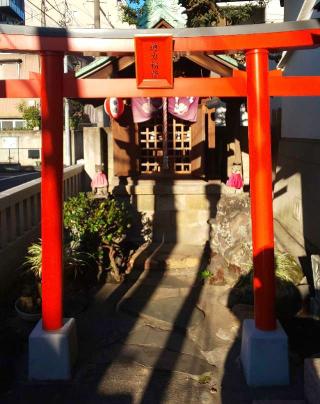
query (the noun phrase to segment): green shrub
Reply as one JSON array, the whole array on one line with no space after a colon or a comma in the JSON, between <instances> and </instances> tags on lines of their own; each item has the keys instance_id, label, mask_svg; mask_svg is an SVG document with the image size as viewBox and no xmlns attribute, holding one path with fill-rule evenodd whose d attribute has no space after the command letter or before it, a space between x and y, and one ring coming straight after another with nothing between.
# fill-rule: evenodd
<instances>
[{"instance_id":1,"label":"green shrub","mask_svg":"<svg viewBox=\"0 0 320 404\"><path fill-rule=\"evenodd\" d=\"M90 266L90 260L91 256L87 253L79 250L79 244L73 241L64 245L63 254L63 260L65 272L72 276L70 277L76 278L82 271L84 267ZM42 273L42 249L41 238L38 243L34 243L29 246L27 252L24 264L33 275L36 281L41 281Z\"/></svg>"},{"instance_id":2,"label":"green shrub","mask_svg":"<svg viewBox=\"0 0 320 404\"><path fill-rule=\"evenodd\" d=\"M300 310L302 302L300 294L296 286L300 283L304 275L302 270L295 260L294 257L289 254L276 251L275 254L275 261L276 307L276 311L277 317L281 319L285 318L289 318L295 315ZM248 273L241 276L229 295L228 307L232 307L236 304L240 303L245 304L253 304L254 299L253 292L253 268L251 267Z\"/></svg>"},{"instance_id":3,"label":"green shrub","mask_svg":"<svg viewBox=\"0 0 320 404\"><path fill-rule=\"evenodd\" d=\"M40 239L39 243L34 243L29 246L27 252L26 259L24 263L28 268L34 275L37 280L41 280L42 268L42 252L41 241Z\"/></svg>"},{"instance_id":4,"label":"green shrub","mask_svg":"<svg viewBox=\"0 0 320 404\"><path fill-rule=\"evenodd\" d=\"M26 121L27 125L27 129L40 128L41 124L41 117L40 112L39 105L37 104L33 106L27 106L25 102L22 102L18 107L19 112L23 113L22 114L22 118Z\"/></svg>"},{"instance_id":5,"label":"green shrub","mask_svg":"<svg viewBox=\"0 0 320 404\"><path fill-rule=\"evenodd\" d=\"M126 255L122 247L122 243L125 239L129 228L131 224L131 220L127 208L121 203L112 198L106 199L93 198L84 193L80 193L76 196L68 199L64 204L64 226L68 233L67 235L63 253L65 274L70 278L74 278L83 273L95 263L95 268L98 268L98 276L99 278L105 268L109 268L114 279L118 281L122 280L122 273L126 265ZM26 265L37 281L41 280L42 249L41 240L37 243L34 243L29 247L25 262Z\"/></svg>"},{"instance_id":6,"label":"green shrub","mask_svg":"<svg viewBox=\"0 0 320 404\"><path fill-rule=\"evenodd\" d=\"M69 235L72 240L80 244L82 249L95 256L97 261L100 276L105 266L108 265L114 278L119 282L121 279L121 266L123 255L121 248L121 243L126 238L127 232L131 224L130 217L126 206L112 198L104 199L94 198L84 193L79 193L78 195L69 199L64 203L64 226L69 231Z\"/></svg>"},{"instance_id":7,"label":"green shrub","mask_svg":"<svg viewBox=\"0 0 320 404\"><path fill-rule=\"evenodd\" d=\"M275 260L276 276L284 281L291 282L296 285L298 285L304 276L302 269L296 261L294 257L287 253L282 253L275 251Z\"/></svg>"},{"instance_id":8,"label":"green shrub","mask_svg":"<svg viewBox=\"0 0 320 404\"><path fill-rule=\"evenodd\" d=\"M304 276L303 272L301 268L293 256L287 253L285 253L275 250L275 274L277 279L294 284L294 285L298 285ZM253 278L253 267L251 266L248 273L238 280L237 286L242 286L243 281L246 285L248 282L251 286Z\"/></svg>"}]
</instances>

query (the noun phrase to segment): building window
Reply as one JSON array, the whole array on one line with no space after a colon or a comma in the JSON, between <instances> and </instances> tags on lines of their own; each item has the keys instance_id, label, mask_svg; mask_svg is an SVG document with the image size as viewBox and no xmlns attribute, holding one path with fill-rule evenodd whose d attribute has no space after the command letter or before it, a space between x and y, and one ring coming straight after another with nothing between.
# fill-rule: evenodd
<instances>
[{"instance_id":1,"label":"building window","mask_svg":"<svg viewBox=\"0 0 320 404\"><path fill-rule=\"evenodd\" d=\"M14 128L17 129L22 129L26 127L26 122L23 120L19 121L15 120L17 121L14 121Z\"/></svg>"},{"instance_id":2,"label":"building window","mask_svg":"<svg viewBox=\"0 0 320 404\"><path fill-rule=\"evenodd\" d=\"M0 130L4 130L2 131L9 130L13 130L15 129L20 130L25 128L26 126L26 121L21 119L3 119L1 120L0 121Z\"/></svg>"},{"instance_id":3,"label":"building window","mask_svg":"<svg viewBox=\"0 0 320 404\"><path fill-rule=\"evenodd\" d=\"M40 157L40 150L38 149L28 149L28 158L31 159L39 159Z\"/></svg>"},{"instance_id":4,"label":"building window","mask_svg":"<svg viewBox=\"0 0 320 404\"><path fill-rule=\"evenodd\" d=\"M9 120L3 120L2 123L2 130L12 130L13 128L13 121Z\"/></svg>"}]
</instances>

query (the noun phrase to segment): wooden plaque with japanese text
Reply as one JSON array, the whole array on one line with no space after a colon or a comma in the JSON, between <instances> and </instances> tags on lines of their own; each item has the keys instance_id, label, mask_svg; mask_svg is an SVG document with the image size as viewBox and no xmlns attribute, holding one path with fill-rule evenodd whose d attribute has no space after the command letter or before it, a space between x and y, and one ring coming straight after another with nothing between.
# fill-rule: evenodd
<instances>
[{"instance_id":1,"label":"wooden plaque with japanese text","mask_svg":"<svg viewBox=\"0 0 320 404\"><path fill-rule=\"evenodd\" d=\"M165 35L161 36L135 36L135 60L137 87L140 88L173 88L173 40L171 35Z\"/></svg>"}]
</instances>

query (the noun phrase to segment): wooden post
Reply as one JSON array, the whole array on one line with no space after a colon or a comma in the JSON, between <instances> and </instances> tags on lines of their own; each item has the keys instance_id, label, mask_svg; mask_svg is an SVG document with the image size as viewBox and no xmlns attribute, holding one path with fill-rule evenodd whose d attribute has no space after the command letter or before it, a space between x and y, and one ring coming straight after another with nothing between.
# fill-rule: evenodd
<instances>
[{"instance_id":1,"label":"wooden post","mask_svg":"<svg viewBox=\"0 0 320 404\"><path fill-rule=\"evenodd\" d=\"M63 237L62 233L63 209L62 200L63 174L63 54L45 53L41 55L41 102L42 132L41 211L42 255L42 314L43 328L47 331L53 331L62 327L62 280L63 258Z\"/></svg>"},{"instance_id":2,"label":"wooden post","mask_svg":"<svg viewBox=\"0 0 320 404\"><path fill-rule=\"evenodd\" d=\"M270 123L270 102L268 84L268 51L263 49L255 49L246 52L247 72L247 83L249 138L250 176L252 231L254 274L255 324L258 329L267 331L276 330L275 302L274 244L272 196L272 169Z\"/></svg>"}]
</instances>

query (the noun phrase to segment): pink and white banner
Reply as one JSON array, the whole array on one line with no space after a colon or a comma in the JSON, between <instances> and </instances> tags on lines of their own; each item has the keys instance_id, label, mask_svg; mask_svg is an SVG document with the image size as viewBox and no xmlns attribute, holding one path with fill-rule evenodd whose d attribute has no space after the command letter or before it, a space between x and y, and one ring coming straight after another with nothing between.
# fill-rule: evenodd
<instances>
[{"instance_id":1,"label":"pink and white banner","mask_svg":"<svg viewBox=\"0 0 320 404\"><path fill-rule=\"evenodd\" d=\"M196 122L197 118L197 113L198 107L199 97L169 97L168 100L168 110L173 116L192 122ZM162 108L162 100L157 98L153 99L148 97L140 97L138 98L132 98L132 107L133 119L135 123L145 122L151 119L154 112Z\"/></svg>"},{"instance_id":2,"label":"pink and white banner","mask_svg":"<svg viewBox=\"0 0 320 404\"><path fill-rule=\"evenodd\" d=\"M147 97L140 97L138 98L132 98L131 104L132 106L133 119L135 123L138 123L147 121L151 119L154 112L161 108L162 108L162 100L157 98L151 99L153 98Z\"/></svg>"},{"instance_id":3,"label":"pink and white banner","mask_svg":"<svg viewBox=\"0 0 320 404\"><path fill-rule=\"evenodd\" d=\"M197 118L197 114L199 97L170 97L168 101L168 110L173 116L192 122L196 122Z\"/></svg>"}]
</instances>

